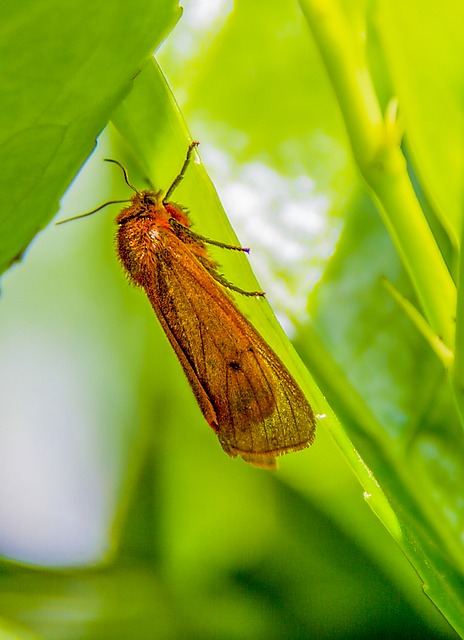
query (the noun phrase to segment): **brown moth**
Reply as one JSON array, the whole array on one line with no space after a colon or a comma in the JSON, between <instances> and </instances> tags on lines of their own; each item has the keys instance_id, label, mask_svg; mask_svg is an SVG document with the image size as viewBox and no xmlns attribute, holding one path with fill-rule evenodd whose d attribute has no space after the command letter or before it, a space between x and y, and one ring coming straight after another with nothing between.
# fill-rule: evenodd
<instances>
[{"instance_id":1,"label":"brown moth","mask_svg":"<svg viewBox=\"0 0 464 640\"><path fill-rule=\"evenodd\" d=\"M129 181L124 167L114 160L123 170L126 182L134 192L129 205L120 212L116 219L117 250L119 258L131 281L144 290L164 331L182 366L205 419L215 432L224 451L232 457L241 456L245 461L260 467L276 468L276 456L305 448L313 442L315 435L315 417L310 405L287 368L236 306L231 291L250 296L263 296L263 292L247 292L231 284L218 272L217 265L208 253L207 244L231 250L248 250L208 239L193 231L186 208L169 200L172 194L182 180L198 142L191 142L180 173L166 192L149 190L138 191Z\"/></svg>"}]
</instances>

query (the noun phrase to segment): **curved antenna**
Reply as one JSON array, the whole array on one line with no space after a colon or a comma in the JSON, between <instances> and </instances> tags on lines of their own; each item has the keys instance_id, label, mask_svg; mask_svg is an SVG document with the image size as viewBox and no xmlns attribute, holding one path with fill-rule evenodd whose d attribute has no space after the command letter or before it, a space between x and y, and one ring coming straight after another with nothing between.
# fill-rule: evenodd
<instances>
[{"instance_id":1,"label":"curved antenna","mask_svg":"<svg viewBox=\"0 0 464 640\"><path fill-rule=\"evenodd\" d=\"M113 163L119 166L121 169L123 173L126 184L136 193L138 193L138 190L133 186L129 180L127 172L125 168L121 163L116 160L107 158L104 158L105 161Z\"/></svg>"},{"instance_id":2,"label":"curved antenna","mask_svg":"<svg viewBox=\"0 0 464 640\"><path fill-rule=\"evenodd\" d=\"M107 206L113 204L118 204L130 202L130 199L123 200L119 200L109 201L90 211L64 220L59 221L54 224L59 225L71 221L89 216L97 212Z\"/></svg>"},{"instance_id":3,"label":"curved antenna","mask_svg":"<svg viewBox=\"0 0 464 640\"><path fill-rule=\"evenodd\" d=\"M171 185L167 191L163 198L163 202L166 202L173 192L178 186L184 177L187 168L190 163L192 154L194 149L199 145L199 141L194 141L190 143L187 152L187 154L180 172Z\"/></svg>"},{"instance_id":4,"label":"curved antenna","mask_svg":"<svg viewBox=\"0 0 464 640\"><path fill-rule=\"evenodd\" d=\"M122 200L117 200L109 201L90 211L58 222L55 224L58 225L71 221L89 216L97 212L107 206L113 204L119 204L126 203L132 201L129 199ZM127 172L124 166L119 162L113 159L104 158L104 161L111 162L117 165L122 169L124 177L126 183L135 193L139 193L137 189L133 186L129 180Z\"/></svg>"}]
</instances>

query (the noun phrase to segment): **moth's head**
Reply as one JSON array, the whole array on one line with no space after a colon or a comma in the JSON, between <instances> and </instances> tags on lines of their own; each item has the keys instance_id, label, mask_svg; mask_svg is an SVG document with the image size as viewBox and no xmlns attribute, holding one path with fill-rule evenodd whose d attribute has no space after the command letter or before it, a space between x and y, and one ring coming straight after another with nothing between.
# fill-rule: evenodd
<instances>
[{"instance_id":1,"label":"moth's head","mask_svg":"<svg viewBox=\"0 0 464 640\"><path fill-rule=\"evenodd\" d=\"M130 199L130 204L120 212L116 219L116 225L122 225L132 220L151 219L156 221L167 220L169 216L163 202L163 191L143 190L139 192L137 191Z\"/></svg>"}]
</instances>

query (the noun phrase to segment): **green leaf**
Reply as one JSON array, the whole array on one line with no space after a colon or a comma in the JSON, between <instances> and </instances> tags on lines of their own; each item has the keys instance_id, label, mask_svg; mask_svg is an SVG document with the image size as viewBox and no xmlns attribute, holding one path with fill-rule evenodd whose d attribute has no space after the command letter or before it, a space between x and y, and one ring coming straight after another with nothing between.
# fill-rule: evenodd
<instances>
[{"instance_id":1,"label":"green leaf","mask_svg":"<svg viewBox=\"0 0 464 640\"><path fill-rule=\"evenodd\" d=\"M2 4L0 27L0 74L2 78L0 93L0 237L0 272L19 259L34 236L56 214L60 198L95 145L95 140L107 122L111 113L131 88L133 79L173 25L179 14L176 1L169 0L103 3L75 0L68 2L27 0L19 4L8 0Z\"/></svg>"},{"instance_id":2,"label":"green leaf","mask_svg":"<svg viewBox=\"0 0 464 640\"><path fill-rule=\"evenodd\" d=\"M5 280L1 338L3 377L1 451L7 451L15 433L21 439L2 490L22 486L34 505L6 524L15 545L26 539L38 555L54 536L42 534L44 498L53 510L55 494L69 485L67 499L58 511L60 525L83 525L84 535L62 537L48 566L59 566L68 545L74 552L74 566L107 562L89 571L46 572L5 565L0 570L0 613L12 623L48 637L178 638L186 636L215 638L346 637L360 629L372 637L397 633L424 638L456 637L422 593L418 572L431 599L458 629L462 618L462 432L447 381L428 346L381 285L383 276L415 304L415 296L387 234L368 203L353 166L332 88L296 3L237 2L231 15L202 23L166 42L162 67L201 146L204 165L193 165L175 198L189 206L197 231L219 240L234 241L234 235L203 167L213 175L224 156L230 161L226 182L237 183L249 167L265 168L266 180L253 185L259 197L247 221L259 220L255 254L270 254L266 289L298 327L297 349L313 370L339 420L333 418L265 302L241 300L241 306L297 376L321 413L315 445L307 452L286 457L277 478L225 457L201 416L180 369L140 292L128 288L116 263L109 238L111 214L49 230L35 244L26 261ZM30 59L44 48L58 52L46 71L75 59L64 54L75 42L85 66L64 73L65 95L56 89L46 106L60 125L56 106L68 95L73 143L55 153L51 135L30 156L25 145L9 157L16 185L28 161L48 170L48 181L34 177L37 190L45 188L40 225L49 220L65 187L92 148L94 138L111 116L113 149L108 153L108 130L99 140L99 149L80 177L86 204L69 198L66 216L87 211L114 194L98 174L99 194L87 175L97 176L100 163L111 177L118 198L128 193L118 169L99 162L102 152L124 162L135 185L146 186L146 177L163 189L179 171L190 135L158 66L144 63L177 14L173 7L162 14L160 5L67 5L28 4L9 8L6 32L16 21L14 11L24 16L15 51L8 64L27 50ZM373 5L360 2L349 5L348 27L357 38L364 21L369 24L369 68L383 114L394 95L382 61L381 38L375 42ZM335 232L328 239L321 218L338 228L345 221L343 236L309 305L314 324L294 310L293 291L308 295L312 255L325 267ZM257 287L246 257L216 252L226 276L245 288ZM87 85L87 102L70 98L97 53L106 61ZM293 269L285 260L287 234L294 230L300 253ZM41 78L34 93L17 80L33 109L47 83ZM320 229L313 244L303 245L302 222ZM116 29L96 20L85 25L80 12L119 23ZM37 226L16 240L17 253L29 242ZM310 175L316 186L300 196L301 179ZM328 199L322 216L312 209L318 195ZM274 182L296 186L275 199ZM98 544L90 550L84 534L96 531ZM217 163L207 155L213 145L223 153ZM272 229L279 242L259 245ZM25 203L20 222L37 212ZM14 557L33 563L23 548ZM50 465L48 447L58 452ZM165 17L162 29L153 15ZM83 508L100 504L99 513ZM389 133L398 136L396 120Z\"/></svg>"}]
</instances>

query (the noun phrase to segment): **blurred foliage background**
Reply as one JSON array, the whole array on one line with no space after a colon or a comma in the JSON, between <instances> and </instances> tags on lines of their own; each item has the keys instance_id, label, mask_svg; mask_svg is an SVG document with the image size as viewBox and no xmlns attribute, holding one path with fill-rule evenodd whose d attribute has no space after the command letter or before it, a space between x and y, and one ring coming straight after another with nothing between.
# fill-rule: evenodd
<instances>
[{"instance_id":1,"label":"blurred foliage background","mask_svg":"<svg viewBox=\"0 0 464 640\"><path fill-rule=\"evenodd\" d=\"M382 114L397 95L409 175L453 280L458 280L462 208L462 8L458 2L345 2L186 1L183 16L173 0L100 2L45 0L5 1L0 11L0 136L0 262L3 270L22 257L3 277L0 319L0 633L2 638L104 639L393 638L453 638L463 631L463 439L460 415L447 371L384 282L420 309L421 294L405 270L405 254L398 250L355 163L352 148L354 136L322 60L318 26L340 20L359 59L364 59ZM128 196L120 174L101 159L114 156L128 167L132 181L143 188L146 176L165 189L180 169L190 132L201 143L202 166L193 166L176 197L189 208L199 233L228 242L234 237L207 172L243 245L252 247L250 259L261 287L298 352L299 360L267 306L243 299L239 304L300 380L320 416L316 442L310 450L284 457L277 473L263 472L224 455L197 407L178 364L142 294L128 287L116 259L112 239L114 210L57 228L48 225L61 203L60 219L85 212L108 200ZM216 254L229 279L250 290L256 283L244 257ZM309 378L305 364L315 377L322 395ZM424 244L423 262L433 261Z\"/></svg>"}]
</instances>

